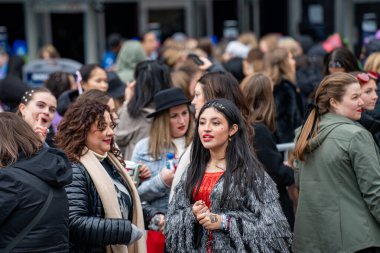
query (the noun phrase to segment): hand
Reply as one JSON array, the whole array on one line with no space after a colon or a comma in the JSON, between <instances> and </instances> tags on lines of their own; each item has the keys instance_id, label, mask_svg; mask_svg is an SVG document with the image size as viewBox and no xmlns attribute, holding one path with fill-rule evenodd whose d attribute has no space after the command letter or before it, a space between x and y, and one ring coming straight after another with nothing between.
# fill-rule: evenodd
<instances>
[{"instance_id":1,"label":"hand","mask_svg":"<svg viewBox=\"0 0 380 253\"><path fill-rule=\"evenodd\" d=\"M200 217L199 224L203 226L203 228L204 228L208 230L214 230L221 229L221 217L220 215L208 212L200 215Z\"/></svg>"},{"instance_id":2,"label":"hand","mask_svg":"<svg viewBox=\"0 0 380 253\"><path fill-rule=\"evenodd\" d=\"M133 81L129 83L125 89L125 92L124 97L126 102L129 102L134 95L135 85L136 85L136 81Z\"/></svg>"},{"instance_id":3,"label":"hand","mask_svg":"<svg viewBox=\"0 0 380 253\"><path fill-rule=\"evenodd\" d=\"M208 208L202 200L199 200L195 202L192 207L192 212L193 214L197 219L198 215L199 215L208 211Z\"/></svg>"},{"instance_id":4,"label":"hand","mask_svg":"<svg viewBox=\"0 0 380 253\"><path fill-rule=\"evenodd\" d=\"M161 177L164 182L166 186L170 187L172 184L172 183L174 176L175 172L175 168L168 169L165 165L160 172Z\"/></svg>"},{"instance_id":5,"label":"hand","mask_svg":"<svg viewBox=\"0 0 380 253\"><path fill-rule=\"evenodd\" d=\"M299 195L299 191L295 184L291 185L287 187L288 194L293 203L293 210L295 214L296 212L298 201Z\"/></svg>"},{"instance_id":6,"label":"hand","mask_svg":"<svg viewBox=\"0 0 380 253\"><path fill-rule=\"evenodd\" d=\"M204 61L203 62L203 64L198 67L200 70L204 70L205 71L212 66L212 63L207 57L199 56L200 60Z\"/></svg>"},{"instance_id":7,"label":"hand","mask_svg":"<svg viewBox=\"0 0 380 253\"><path fill-rule=\"evenodd\" d=\"M148 166L144 164L140 161L138 162L142 165L141 166L139 170L139 177L141 182L150 178L151 176L151 172Z\"/></svg>"},{"instance_id":8,"label":"hand","mask_svg":"<svg viewBox=\"0 0 380 253\"><path fill-rule=\"evenodd\" d=\"M290 161L283 161L283 164L291 168L293 168L293 167L291 163L288 162Z\"/></svg>"},{"instance_id":9,"label":"hand","mask_svg":"<svg viewBox=\"0 0 380 253\"><path fill-rule=\"evenodd\" d=\"M45 142L47 135L47 127L44 127L43 124L42 120L42 116L40 113L37 117L37 121L35 123L33 127L34 132L36 133L42 142Z\"/></svg>"},{"instance_id":10,"label":"hand","mask_svg":"<svg viewBox=\"0 0 380 253\"><path fill-rule=\"evenodd\" d=\"M159 214L159 215L161 219L158 225L160 227L159 231L162 232L163 232L165 225L165 216L163 214Z\"/></svg>"}]
</instances>

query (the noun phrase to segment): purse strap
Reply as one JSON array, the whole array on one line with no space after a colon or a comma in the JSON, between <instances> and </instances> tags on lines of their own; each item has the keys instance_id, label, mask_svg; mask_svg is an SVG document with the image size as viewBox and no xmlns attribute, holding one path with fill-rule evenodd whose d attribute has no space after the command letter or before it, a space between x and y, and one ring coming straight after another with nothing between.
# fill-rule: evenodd
<instances>
[{"instance_id":1,"label":"purse strap","mask_svg":"<svg viewBox=\"0 0 380 253\"><path fill-rule=\"evenodd\" d=\"M51 188L49 188L49 193L47 199L42 208L39 212L33 219L13 240L4 250L5 251L0 250L1 253L7 253L9 252L23 239L27 233L29 233L32 228L39 222L42 217L46 212L48 208L49 207L53 197L53 192Z\"/></svg>"}]
</instances>

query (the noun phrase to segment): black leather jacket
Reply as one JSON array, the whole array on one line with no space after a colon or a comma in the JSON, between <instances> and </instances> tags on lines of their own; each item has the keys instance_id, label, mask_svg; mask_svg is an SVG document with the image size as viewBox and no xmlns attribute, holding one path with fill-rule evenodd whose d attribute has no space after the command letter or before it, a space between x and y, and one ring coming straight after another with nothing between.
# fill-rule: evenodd
<instances>
[{"instance_id":1,"label":"black leather jacket","mask_svg":"<svg viewBox=\"0 0 380 253\"><path fill-rule=\"evenodd\" d=\"M80 163L72 165L73 171L73 182L66 189L67 194L69 201L70 240L70 252L106 252L105 245L124 244L128 244L131 236L131 221L124 219L116 219L104 218L105 214L100 197L90 176L84 167ZM143 206L144 219L146 225L154 215L161 212L149 206Z\"/></svg>"}]
</instances>

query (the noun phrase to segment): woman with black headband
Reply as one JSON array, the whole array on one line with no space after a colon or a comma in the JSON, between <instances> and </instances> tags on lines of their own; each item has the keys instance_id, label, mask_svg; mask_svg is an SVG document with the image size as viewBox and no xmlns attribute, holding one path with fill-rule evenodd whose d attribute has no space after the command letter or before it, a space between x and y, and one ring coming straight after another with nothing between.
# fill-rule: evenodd
<instances>
[{"instance_id":1,"label":"woman with black headband","mask_svg":"<svg viewBox=\"0 0 380 253\"><path fill-rule=\"evenodd\" d=\"M380 252L380 157L371 133L355 122L361 118L364 104L361 95L361 88L357 79L352 75L345 73L335 73L324 78L317 89L313 107L310 113L296 138L295 157L295 178L300 192L295 222L294 231L293 252Z\"/></svg>"}]
</instances>

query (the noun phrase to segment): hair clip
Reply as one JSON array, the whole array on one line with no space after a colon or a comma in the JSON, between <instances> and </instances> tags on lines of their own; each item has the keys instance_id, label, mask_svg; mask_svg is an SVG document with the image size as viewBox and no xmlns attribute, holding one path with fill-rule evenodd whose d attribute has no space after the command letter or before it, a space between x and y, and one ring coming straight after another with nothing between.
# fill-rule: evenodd
<instances>
[{"instance_id":1,"label":"hair clip","mask_svg":"<svg viewBox=\"0 0 380 253\"><path fill-rule=\"evenodd\" d=\"M368 74L369 77L375 80L379 79L377 78L379 77L377 73L373 71L369 71Z\"/></svg>"},{"instance_id":2,"label":"hair clip","mask_svg":"<svg viewBox=\"0 0 380 253\"><path fill-rule=\"evenodd\" d=\"M357 78L360 82L367 83L370 79L369 75L366 73L359 73L358 75L357 73Z\"/></svg>"},{"instance_id":3,"label":"hair clip","mask_svg":"<svg viewBox=\"0 0 380 253\"><path fill-rule=\"evenodd\" d=\"M217 102L209 102L208 107L213 107L221 109L221 110L225 110L225 107L221 104Z\"/></svg>"},{"instance_id":4,"label":"hair clip","mask_svg":"<svg viewBox=\"0 0 380 253\"><path fill-rule=\"evenodd\" d=\"M30 100L32 96L35 91L36 90L31 89L33 90L26 91L24 95L21 99L23 102L27 103L29 98Z\"/></svg>"}]
</instances>

